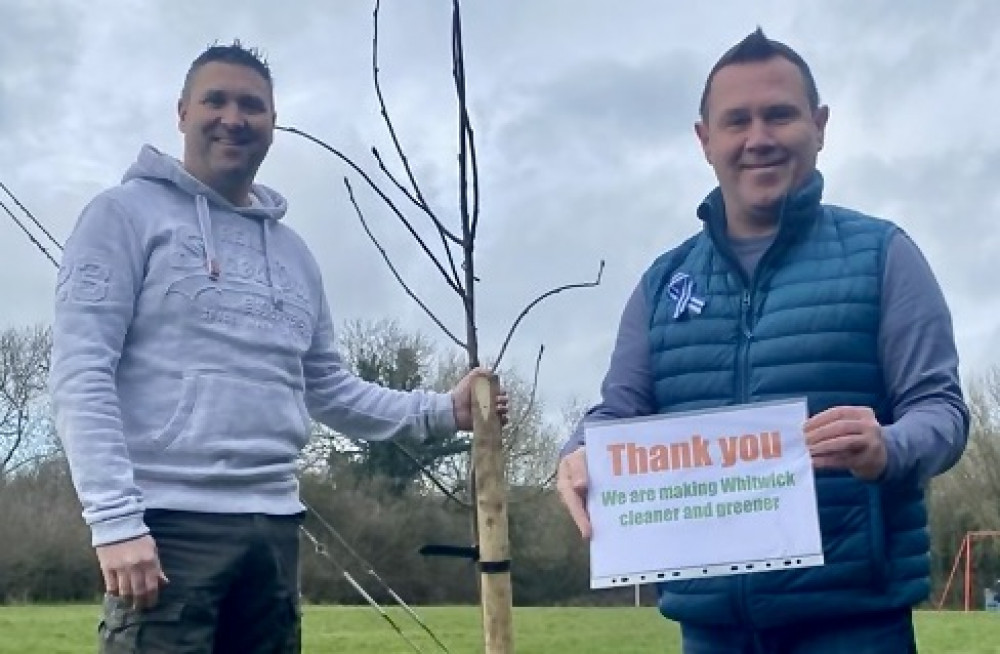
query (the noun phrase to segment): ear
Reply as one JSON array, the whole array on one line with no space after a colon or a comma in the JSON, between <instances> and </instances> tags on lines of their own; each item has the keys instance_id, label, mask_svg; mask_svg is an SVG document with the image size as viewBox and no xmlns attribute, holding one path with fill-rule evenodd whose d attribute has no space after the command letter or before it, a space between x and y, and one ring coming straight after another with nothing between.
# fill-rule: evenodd
<instances>
[{"instance_id":1,"label":"ear","mask_svg":"<svg viewBox=\"0 0 1000 654\"><path fill-rule=\"evenodd\" d=\"M825 131L829 117L829 107L825 105L822 105L814 111L813 120L817 130L818 147L821 151L823 147L825 139Z\"/></svg>"},{"instance_id":2,"label":"ear","mask_svg":"<svg viewBox=\"0 0 1000 654\"><path fill-rule=\"evenodd\" d=\"M185 130L184 123L186 119L187 111L187 102L183 96L177 101L178 123L178 129L183 133Z\"/></svg>"},{"instance_id":3,"label":"ear","mask_svg":"<svg viewBox=\"0 0 1000 654\"><path fill-rule=\"evenodd\" d=\"M706 160L711 164L711 158L709 154L709 131L707 125L701 120L696 122L694 126L697 137L701 145Z\"/></svg>"}]
</instances>

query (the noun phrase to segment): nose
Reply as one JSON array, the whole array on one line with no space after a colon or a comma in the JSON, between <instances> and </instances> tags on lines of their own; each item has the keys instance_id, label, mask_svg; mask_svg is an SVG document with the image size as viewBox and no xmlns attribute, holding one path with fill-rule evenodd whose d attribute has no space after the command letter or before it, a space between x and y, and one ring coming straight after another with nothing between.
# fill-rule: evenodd
<instances>
[{"instance_id":1,"label":"nose","mask_svg":"<svg viewBox=\"0 0 1000 654\"><path fill-rule=\"evenodd\" d=\"M235 129L243 127L247 124L247 119L237 102L228 102L220 113L220 121L225 127Z\"/></svg>"},{"instance_id":2,"label":"nose","mask_svg":"<svg viewBox=\"0 0 1000 654\"><path fill-rule=\"evenodd\" d=\"M767 121L759 119L754 119L749 126L745 148L751 150L766 150L775 146L776 142L770 126Z\"/></svg>"}]
</instances>

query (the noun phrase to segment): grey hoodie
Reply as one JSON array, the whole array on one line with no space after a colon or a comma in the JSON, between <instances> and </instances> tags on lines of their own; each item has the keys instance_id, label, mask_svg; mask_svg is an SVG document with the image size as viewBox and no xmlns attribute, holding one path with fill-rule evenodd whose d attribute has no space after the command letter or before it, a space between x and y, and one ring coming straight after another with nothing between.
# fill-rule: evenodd
<instances>
[{"instance_id":1,"label":"grey hoodie","mask_svg":"<svg viewBox=\"0 0 1000 654\"><path fill-rule=\"evenodd\" d=\"M239 209L187 173L177 160L146 145L119 185L101 193L85 207L65 248L57 284L50 383L56 425L95 547L147 534L142 512L148 508L235 513L293 514L302 510L296 476L297 456L309 438L311 417L346 435L378 441L405 434L419 438L456 431L451 395L419 391L404 394L365 382L348 372L335 348L333 326L318 266L303 241L281 221L287 204L277 192L258 184L252 188L253 206Z\"/></svg>"}]
</instances>

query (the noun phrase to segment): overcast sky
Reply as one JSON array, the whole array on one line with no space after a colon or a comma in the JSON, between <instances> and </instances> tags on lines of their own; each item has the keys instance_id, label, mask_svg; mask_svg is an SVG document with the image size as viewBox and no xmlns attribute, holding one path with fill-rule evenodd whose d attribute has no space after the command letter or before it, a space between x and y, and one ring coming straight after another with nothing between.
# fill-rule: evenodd
<instances>
[{"instance_id":1,"label":"overcast sky","mask_svg":"<svg viewBox=\"0 0 1000 654\"><path fill-rule=\"evenodd\" d=\"M468 89L481 161L483 216L478 240L483 356L494 356L510 322L529 299L552 286L592 279L602 258L608 263L601 288L560 294L530 314L512 345L508 361L529 373L538 344L546 344L540 389L550 406L596 399L623 304L649 262L699 228L694 207L716 183L692 131L704 77L722 52L757 26L795 48L810 62L831 118L819 165L826 178L826 200L892 219L911 234L932 264L952 309L965 376L1000 362L1000 296L995 285L1000 243L1000 131L994 114L1000 101L1000 2L923 0L723 1L469 0L464 15ZM275 77L279 123L307 130L341 148L374 171L367 153L372 144L388 151L371 84L371 8L367 0L215 0L197 3L160 0L1 0L0 16L0 178L63 241L82 207L99 190L117 182L144 142L180 155L175 106L182 78L191 60L209 43L237 38L266 51ZM400 290L363 232L342 189L346 167L297 136L279 133L258 178L289 198L287 222L301 232L320 260L335 321L391 317L436 337L435 328ZM433 206L457 230L454 109L449 62L450 2L443 0L382 0L382 83L396 126ZM5 216L0 215L0 325L50 322L55 269ZM460 305L377 199L355 184L373 228L413 285L455 330L462 330Z\"/></svg>"}]
</instances>

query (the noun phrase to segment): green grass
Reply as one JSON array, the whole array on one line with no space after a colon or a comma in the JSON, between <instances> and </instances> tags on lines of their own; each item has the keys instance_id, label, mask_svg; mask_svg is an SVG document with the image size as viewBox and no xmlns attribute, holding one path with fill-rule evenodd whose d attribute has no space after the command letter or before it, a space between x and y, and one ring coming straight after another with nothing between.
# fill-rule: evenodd
<instances>
[{"instance_id":1,"label":"green grass","mask_svg":"<svg viewBox=\"0 0 1000 654\"><path fill-rule=\"evenodd\" d=\"M520 608L515 611L515 647L517 654L615 654L636 653L680 654L679 631L676 625L661 618L654 608L575 609L537 608ZM30 606L0 607L0 654L85 654L96 652L95 635L98 607L88 606ZM304 618L304 653L407 654L413 651L376 612L366 607L311 607L306 608ZM921 654L1000 654L1000 614L919 612L916 621ZM477 608L421 608L417 612L454 654L482 652L479 614ZM389 613L399 626L425 653L440 652L420 627L399 610L395 609Z\"/></svg>"}]
</instances>

